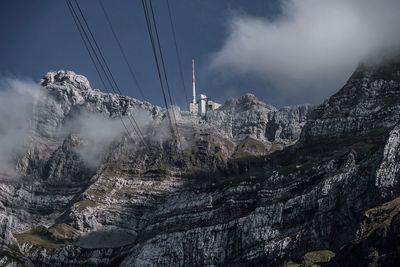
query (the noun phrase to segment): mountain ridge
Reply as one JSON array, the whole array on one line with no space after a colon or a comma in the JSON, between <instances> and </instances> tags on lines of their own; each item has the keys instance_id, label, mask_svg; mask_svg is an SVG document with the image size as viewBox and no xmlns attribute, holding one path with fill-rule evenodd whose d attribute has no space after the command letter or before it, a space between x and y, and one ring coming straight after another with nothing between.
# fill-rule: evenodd
<instances>
[{"instance_id":1,"label":"mountain ridge","mask_svg":"<svg viewBox=\"0 0 400 267\"><path fill-rule=\"evenodd\" d=\"M92 90L84 79L67 72L52 73L43 85L52 93L52 99L44 101L38 123L45 132L39 134L41 142L33 142L29 151L20 157L20 169L24 176L21 183L3 182L0 195L3 250L9 252L1 260L15 267L22 261L33 265L52 266L98 265L103 266L280 266L287 260L299 261L308 252L330 250L341 255L340 248L354 240L365 212L369 209L397 197L399 193L397 149L400 143L398 131L398 117L400 84L397 79L400 67L395 61L388 66L360 67L339 92L317 107L303 106L277 109L262 103L250 94L228 102L219 110L209 112L204 120L180 112L177 123L181 132L180 141L183 145L183 158L178 157L176 144L167 136L155 136L166 124L165 110L130 98L108 95ZM84 131L58 133L66 119L73 121L87 111L94 111L115 119L118 115L141 114L146 122L142 124L150 149L146 150L139 142L120 131L107 142L99 143ZM90 168L85 159L85 149L98 146L107 148L99 161ZM44 225L39 230L33 225ZM72 83L67 82L71 74Z\"/></svg>"}]
</instances>

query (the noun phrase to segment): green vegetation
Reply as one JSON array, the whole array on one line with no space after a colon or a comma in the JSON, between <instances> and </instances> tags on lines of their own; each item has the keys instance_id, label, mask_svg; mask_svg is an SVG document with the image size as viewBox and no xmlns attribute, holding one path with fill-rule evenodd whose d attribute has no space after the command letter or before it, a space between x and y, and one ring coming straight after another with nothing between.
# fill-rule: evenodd
<instances>
[{"instance_id":1,"label":"green vegetation","mask_svg":"<svg viewBox=\"0 0 400 267\"><path fill-rule=\"evenodd\" d=\"M335 253L331 251L327 250L321 250L317 251L312 251L307 253L303 256L302 263L297 263L292 261L288 261L283 264L282 267L316 267L321 266L321 264L329 262L335 255Z\"/></svg>"},{"instance_id":2,"label":"green vegetation","mask_svg":"<svg viewBox=\"0 0 400 267\"><path fill-rule=\"evenodd\" d=\"M54 238L58 240L67 240L71 241L75 239L79 236L79 231L74 228L73 227L66 224L58 224L60 225L56 225L50 228L49 231Z\"/></svg>"},{"instance_id":3,"label":"green vegetation","mask_svg":"<svg viewBox=\"0 0 400 267\"><path fill-rule=\"evenodd\" d=\"M384 234L388 232L391 226L393 221L399 216L400 212L400 198L397 198L380 206L371 209L366 212L367 219L369 218L368 222L365 226L365 231L362 237L366 238L375 233L379 231L380 233Z\"/></svg>"},{"instance_id":4,"label":"green vegetation","mask_svg":"<svg viewBox=\"0 0 400 267\"><path fill-rule=\"evenodd\" d=\"M76 203L75 202L75 206L80 210L82 210L88 207L92 207L92 208L97 206L97 203L96 202L92 200L87 199L85 200L80 201Z\"/></svg>"},{"instance_id":5,"label":"green vegetation","mask_svg":"<svg viewBox=\"0 0 400 267\"><path fill-rule=\"evenodd\" d=\"M335 255L335 253L331 251L327 250L322 250L318 251L314 251L306 253L303 257L303 264L301 264L305 267L311 267L317 265L321 263L325 263L330 261Z\"/></svg>"},{"instance_id":6,"label":"green vegetation","mask_svg":"<svg viewBox=\"0 0 400 267\"><path fill-rule=\"evenodd\" d=\"M45 227L41 226L42 227L38 227L34 228L27 232L23 233L13 233L13 235L16 239L19 244L30 244L34 246L49 249L54 249L59 248L64 246L64 243L58 240L54 239Z\"/></svg>"},{"instance_id":7,"label":"green vegetation","mask_svg":"<svg viewBox=\"0 0 400 267\"><path fill-rule=\"evenodd\" d=\"M115 176L116 172L112 167L107 167L109 168L105 168L101 174L104 176L109 177Z\"/></svg>"},{"instance_id":8,"label":"green vegetation","mask_svg":"<svg viewBox=\"0 0 400 267\"><path fill-rule=\"evenodd\" d=\"M220 151L216 152L214 156L216 156L214 157L220 160L224 160L225 158L225 156L223 152L222 151L221 149Z\"/></svg>"},{"instance_id":9,"label":"green vegetation","mask_svg":"<svg viewBox=\"0 0 400 267\"><path fill-rule=\"evenodd\" d=\"M246 137L246 138L240 141L236 147L236 150L233 155L233 158L238 159L244 159L257 156L258 155L262 155L266 153L269 149L270 145L257 140L250 137Z\"/></svg>"},{"instance_id":10,"label":"green vegetation","mask_svg":"<svg viewBox=\"0 0 400 267\"><path fill-rule=\"evenodd\" d=\"M262 154L266 152L270 147L271 145L264 143L261 141L254 139L250 137L247 137L242 140L242 142L241 140L237 146L237 151L244 151L244 150L252 152L258 154Z\"/></svg>"},{"instance_id":11,"label":"green vegetation","mask_svg":"<svg viewBox=\"0 0 400 267\"><path fill-rule=\"evenodd\" d=\"M282 267L300 267L301 265L292 261L287 261L289 262L285 262Z\"/></svg>"},{"instance_id":12,"label":"green vegetation","mask_svg":"<svg viewBox=\"0 0 400 267\"><path fill-rule=\"evenodd\" d=\"M111 162L102 172L101 175L108 177L113 177L117 175L121 170L120 166L117 165L119 164L115 162Z\"/></svg>"},{"instance_id":13,"label":"green vegetation","mask_svg":"<svg viewBox=\"0 0 400 267\"><path fill-rule=\"evenodd\" d=\"M370 209L366 212L364 220L359 229L357 239L349 244L341 248L341 249L335 257L335 263L338 266L344 265L349 266L368 266L372 267L383 266L397 266L400 258L399 254L400 248L398 240L400 236L399 230L400 212L400 198L397 198L391 201ZM353 256L357 254L357 258Z\"/></svg>"}]
</instances>

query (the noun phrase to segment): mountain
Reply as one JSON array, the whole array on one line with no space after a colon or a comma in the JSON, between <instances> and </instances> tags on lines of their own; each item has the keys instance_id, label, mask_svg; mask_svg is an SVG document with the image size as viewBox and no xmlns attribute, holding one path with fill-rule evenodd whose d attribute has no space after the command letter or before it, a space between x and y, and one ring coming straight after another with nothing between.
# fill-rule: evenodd
<instances>
[{"instance_id":1,"label":"mountain","mask_svg":"<svg viewBox=\"0 0 400 267\"><path fill-rule=\"evenodd\" d=\"M207 121L223 126L223 122L228 122L228 128L227 133L230 133L230 137L239 138L243 138L247 136L263 141L275 142L280 141L287 144L296 142L299 138L302 129L309 114L310 114L314 106L308 105L304 105L284 107L279 109L261 102L253 94L247 94L239 98L228 101L216 111L208 113Z\"/></svg>"},{"instance_id":2,"label":"mountain","mask_svg":"<svg viewBox=\"0 0 400 267\"><path fill-rule=\"evenodd\" d=\"M341 266L350 253L362 263L394 263L399 255L393 245L397 239L389 237L388 233L396 233L398 201L383 204L399 196L399 125L400 61L393 60L385 63L361 64L341 90L317 107L306 105L278 109L262 102L250 94L226 102L220 109L210 112L202 119L175 108L179 131L178 142L171 137L167 110L151 104L123 96L103 93L92 88L85 77L66 71L50 72L42 79L43 98L36 103L32 118L33 127L25 149L15 159L16 173L14 178L1 180L0 211L1 264L7 266L271 266L303 266L320 265ZM141 128L146 144L133 132L127 116L132 116ZM121 126L120 119L125 121L127 129Z\"/></svg>"}]
</instances>

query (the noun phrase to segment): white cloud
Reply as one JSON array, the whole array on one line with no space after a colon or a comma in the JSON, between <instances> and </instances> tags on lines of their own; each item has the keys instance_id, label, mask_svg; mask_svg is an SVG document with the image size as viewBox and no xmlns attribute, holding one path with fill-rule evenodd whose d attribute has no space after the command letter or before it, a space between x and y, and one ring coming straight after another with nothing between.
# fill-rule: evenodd
<instances>
[{"instance_id":1,"label":"white cloud","mask_svg":"<svg viewBox=\"0 0 400 267\"><path fill-rule=\"evenodd\" d=\"M400 1L396 0L293 0L282 0L282 14L274 20L246 15L234 15L230 18L227 39L221 49L213 55L211 65L213 70L217 70L234 75L255 75L267 82L271 82L284 94L290 93L290 97L314 101L316 95L326 96L343 84L361 59L381 49L398 45L400 33L397 28L400 23Z\"/></svg>"},{"instance_id":2,"label":"white cloud","mask_svg":"<svg viewBox=\"0 0 400 267\"><path fill-rule=\"evenodd\" d=\"M28 147L34 139L32 137L37 134L50 138L62 140L72 134L82 139L82 143L74 148L84 162L93 167L98 167L110 151L110 146L115 142L120 142L128 129L131 139L129 145L135 147L131 142L140 143L140 139L133 129L132 125L126 116L121 116L127 129L125 129L119 117L111 118L105 113L95 112L90 108L80 107L65 115L61 109L63 100L54 96L30 79L0 78L0 179L7 179L18 176L16 169L17 160L27 151ZM159 121L153 119L150 111L138 108L133 110L131 116L132 123L136 122L142 133L148 141L161 143L170 138L169 124L166 119ZM57 124L62 121L61 125Z\"/></svg>"},{"instance_id":3,"label":"white cloud","mask_svg":"<svg viewBox=\"0 0 400 267\"><path fill-rule=\"evenodd\" d=\"M15 173L15 159L17 155L26 149L28 138L32 125L32 113L34 105L41 95L39 88L39 86L30 80L24 80L7 78L0 81L0 164L0 178L16 174Z\"/></svg>"},{"instance_id":4,"label":"white cloud","mask_svg":"<svg viewBox=\"0 0 400 267\"><path fill-rule=\"evenodd\" d=\"M77 147L76 150L84 161L92 167L97 167L103 160L110 150L110 146L115 141L119 142L122 140L122 136L126 135L126 130L121 122L120 118L109 118L100 113L91 113L83 111L77 117L73 117L71 121L66 125L64 127L63 131L65 135L75 134L84 140L85 143ZM134 119L144 137L152 140L157 136L164 132L164 127L162 129L155 124L151 117L150 112L138 109L130 117L133 125L133 119ZM135 140L135 142L141 145L141 140L134 130L127 117L122 117L125 125L130 133L131 141ZM155 127L162 133L154 134L149 137L149 131Z\"/></svg>"}]
</instances>

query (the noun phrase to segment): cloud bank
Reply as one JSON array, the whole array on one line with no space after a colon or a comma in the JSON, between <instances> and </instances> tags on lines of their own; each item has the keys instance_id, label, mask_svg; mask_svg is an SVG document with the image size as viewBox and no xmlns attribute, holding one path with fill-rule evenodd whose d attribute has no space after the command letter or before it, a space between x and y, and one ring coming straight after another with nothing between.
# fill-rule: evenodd
<instances>
[{"instance_id":1,"label":"cloud bank","mask_svg":"<svg viewBox=\"0 0 400 267\"><path fill-rule=\"evenodd\" d=\"M41 94L38 85L31 80L24 80L7 78L0 80L0 178L7 176L13 176L15 173L15 163L14 161L17 155L23 151L26 147L32 123L32 113L34 105L38 100Z\"/></svg>"},{"instance_id":2,"label":"cloud bank","mask_svg":"<svg viewBox=\"0 0 400 267\"><path fill-rule=\"evenodd\" d=\"M78 116L74 117L62 129L62 135L68 136L68 135L72 134L76 135L84 140L83 144L75 148L80 157L91 167L95 167L99 166L107 155L113 142L122 140L123 136L127 134L126 130L119 118L110 118L105 116L105 114L82 111ZM154 124L149 112L138 110L133 116L143 135L146 137L148 131ZM131 141L135 140L137 144L141 144L140 139L134 131L129 121L126 117L122 118L130 134Z\"/></svg>"},{"instance_id":3,"label":"cloud bank","mask_svg":"<svg viewBox=\"0 0 400 267\"><path fill-rule=\"evenodd\" d=\"M33 140L32 136L39 135L63 142L70 135L74 135L82 139L82 143L74 148L84 162L92 167L97 167L108 154L110 145L115 141L120 142L127 133L119 118L111 118L106 114L83 109L64 120L62 125L58 126L55 117L65 115L56 112L61 104L49 94L40 86L30 79L0 78L0 179L7 179L16 177L20 174L17 170L17 161L27 150ZM152 133L149 140L160 142L166 140L169 136L163 127L169 126L162 124L158 125L152 118L150 112L138 109L133 115L143 134L147 137L149 129L157 127L158 133ZM138 136L134 132L128 120L124 115L123 120L132 138L136 143L140 143Z\"/></svg>"},{"instance_id":4,"label":"cloud bank","mask_svg":"<svg viewBox=\"0 0 400 267\"><path fill-rule=\"evenodd\" d=\"M397 28L400 23L400 0L301 0L281 0L282 14L274 20L246 15L238 14L231 16L228 25L228 36L222 48L212 56L211 68L218 71L226 77L227 73L232 77L238 75L254 75L269 84L273 84L284 97L299 99L300 101L317 102L339 88L350 75L359 62L373 53L386 49L391 49L399 45L400 33Z\"/></svg>"}]
</instances>

